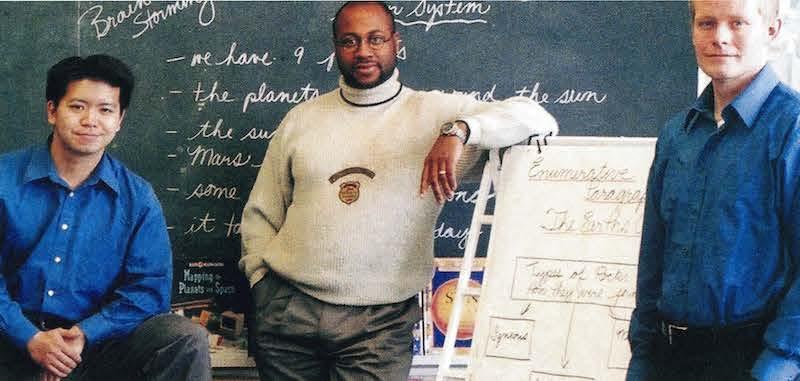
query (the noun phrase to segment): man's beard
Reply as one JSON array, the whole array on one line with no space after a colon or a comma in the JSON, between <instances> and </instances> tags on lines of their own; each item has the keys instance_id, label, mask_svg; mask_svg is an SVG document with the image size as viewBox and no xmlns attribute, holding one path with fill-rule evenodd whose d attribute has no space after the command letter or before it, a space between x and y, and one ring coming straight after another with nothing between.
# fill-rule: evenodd
<instances>
[{"instance_id":1,"label":"man's beard","mask_svg":"<svg viewBox=\"0 0 800 381\"><path fill-rule=\"evenodd\" d=\"M354 88L361 89L368 89L376 87L387 81L392 75L396 66L396 62L392 63L387 71L379 64L380 74L378 78L375 82L367 84L362 83L356 80L355 76L350 72L343 69L341 64L337 60L337 64L346 84ZM352 70L355 70L356 65L354 64Z\"/></svg>"}]
</instances>

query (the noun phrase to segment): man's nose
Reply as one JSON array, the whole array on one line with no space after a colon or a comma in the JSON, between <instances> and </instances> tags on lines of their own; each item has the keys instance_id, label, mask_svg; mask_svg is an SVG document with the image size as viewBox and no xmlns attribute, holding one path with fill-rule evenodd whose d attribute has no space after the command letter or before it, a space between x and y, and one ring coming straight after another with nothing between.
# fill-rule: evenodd
<instances>
[{"instance_id":1,"label":"man's nose","mask_svg":"<svg viewBox=\"0 0 800 381\"><path fill-rule=\"evenodd\" d=\"M721 45L727 45L730 43L732 36L732 30L728 26L722 23L715 28L714 35L714 43Z\"/></svg>"},{"instance_id":2,"label":"man's nose","mask_svg":"<svg viewBox=\"0 0 800 381\"><path fill-rule=\"evenodd\" d=\"M364 40L363 40L357 45L355 54L360 57L367 57L372 55L373 54L373 50L372 49L369 45L368 41Z\"/></svg>"},{"instance_id":3,"label":"man's nose","mask_svg":"<svg viewBox=\"0 0 800 381\"><path fill-rule=\"evenodd\" d=\"M84 112L82 116L82 121L81 119L82 124L88 126L92 126L92 127L96 125L98 113L90 108L87 108Z\"/></svg>"}]
</instances>

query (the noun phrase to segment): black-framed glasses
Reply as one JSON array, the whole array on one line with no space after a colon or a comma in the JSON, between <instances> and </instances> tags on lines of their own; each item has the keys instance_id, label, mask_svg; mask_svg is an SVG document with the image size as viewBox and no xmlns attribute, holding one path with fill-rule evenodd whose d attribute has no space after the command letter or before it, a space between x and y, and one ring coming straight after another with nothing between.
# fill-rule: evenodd
<instances>
[{"instance_id":1,"label":"black-framed glasses","mask_svg":"<svg viewBox=\"0 0 800 381\"><path fill-rule=\"evenodd\" d=\"M341 39L334 39L335 45L346 50L353 50L359 48L363 43L361 39L356 37L348 36ZM370 36L366 39L367 45L373 50L379 50L390 40L386 37L377 35L375 36Z\"/></svg>"}]
</instances>

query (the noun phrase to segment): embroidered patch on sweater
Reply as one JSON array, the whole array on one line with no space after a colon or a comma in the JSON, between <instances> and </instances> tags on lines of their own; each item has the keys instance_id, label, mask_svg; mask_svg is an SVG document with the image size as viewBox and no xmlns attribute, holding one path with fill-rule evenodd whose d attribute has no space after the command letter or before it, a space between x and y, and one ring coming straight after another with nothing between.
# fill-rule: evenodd
<instances>
[{"instance_id":1,"label":"embroidered patch on sweater","mask_svg":"<svg viewBox=\"0 0 800 381\"><path fill-rule=\"evenodd\" d=\"M355 180L343 181L339 186L338 196L341 201L346 204L349 205L358 200L360 195L360 183ZM329 177L329 182L333 184L340 179L350 175L362 174L372 179L375 175L374 171L361 167L349 167L334 174Z\"/></svg>"},{"instance_id":2,"label":"embroidered patch on sweater","mask_svg":"<svg viewBox=\"0 0 800 381\"><path fill-rule=\"evenodd\" d=\"M350 204L358 200L360 193L359 189L361 184L357 181L348 181L340 184L339 199L346 204Z\"/></svg>"}]
</instances>

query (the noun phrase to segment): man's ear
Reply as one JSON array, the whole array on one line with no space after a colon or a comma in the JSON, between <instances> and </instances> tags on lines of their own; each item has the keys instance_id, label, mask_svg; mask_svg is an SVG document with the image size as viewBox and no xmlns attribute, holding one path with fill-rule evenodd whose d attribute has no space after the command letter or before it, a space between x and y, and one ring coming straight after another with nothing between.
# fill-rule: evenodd
<instances>
[{"instance_id":1,"label":"man's ear","mask_svg":"<svg viewBox=\"0 0 800 381\"><path fill-rule=\"evenodd\" d=\"M52 101L47 101L46 106L46 111L48 123L52 125L55 125L56 117L56 108L57 108L56 104Z\"/></svg>"},{"instance_id":2,"label":"man's ear","mask_svg":"<svg viewBox=\"0 0 800 381\"><path fill-rule=\"evenodd\" d=\"M402 47L403 40L402 39L399 33L400 32L393 32L392 37L391 35L391 40L394 45L394 47L396 54L400 54Z\"/></svg>"},{"instance_id":3,"label":"man's ear","mask_svg":"<svg viewBox=\"0 0 800 381\"><path fill-rule=\"evenodd\" d=\"M771 41L775 40L779 34L780 30L782 26L782 19L780 18L776 18L768 28L768 33Z\"/></svg>"}]
</instances>

